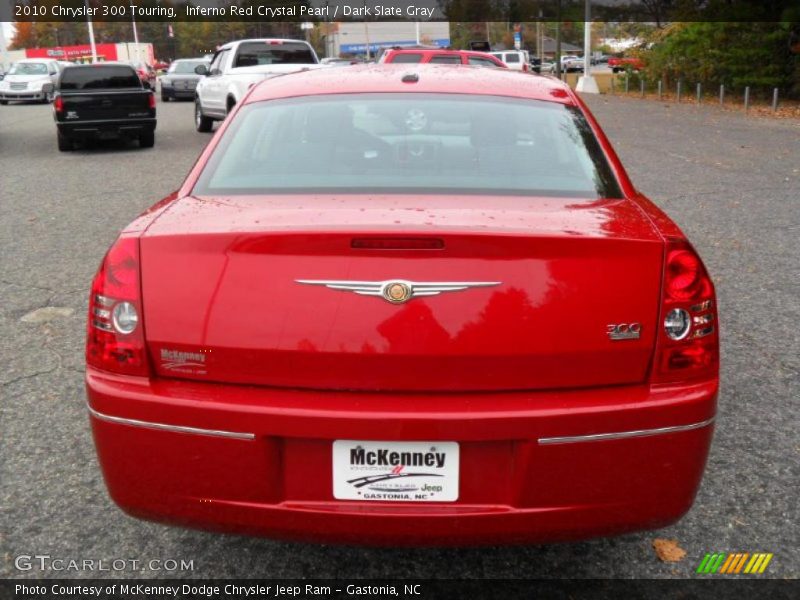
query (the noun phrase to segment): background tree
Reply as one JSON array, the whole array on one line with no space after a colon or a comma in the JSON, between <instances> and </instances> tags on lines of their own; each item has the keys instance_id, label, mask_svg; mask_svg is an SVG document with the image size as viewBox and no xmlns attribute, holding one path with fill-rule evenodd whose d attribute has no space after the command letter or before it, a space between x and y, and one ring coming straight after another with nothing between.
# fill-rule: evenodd
<instances>
[{"instance_id":1,"label":"background tree","mask_svg":"<svg viewBox=\"0 0 800 600\"><path fill-rule=\"evenodd\" d=\"M691 84L700 83L707 87L724 84L730 88L741 88L748 86L765 93L776 87L786 92L796 93L798 55L792 53L789 41L791 33L797 23L707 22L674 23L666 27L653 37L653 44L650 50L643 54L648 77L652 79L662 77L668 85L681 78Z\"/></svg>"}]
</instances>

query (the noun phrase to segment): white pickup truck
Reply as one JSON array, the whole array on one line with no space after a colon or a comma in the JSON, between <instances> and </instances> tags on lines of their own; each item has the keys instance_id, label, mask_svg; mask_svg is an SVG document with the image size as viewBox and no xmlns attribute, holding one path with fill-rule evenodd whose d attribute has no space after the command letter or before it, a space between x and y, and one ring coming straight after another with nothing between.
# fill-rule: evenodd
<instances>
[{"instance_id":1,"label":"white pickup truck","mask_svg":"<svg viewBox=\"0 0 800 600\"><path fill-rule=\"evenodd\" d=\"M197 84L195 106L195 121L196 129L201 132L211 131L214 120L222 120L245 95L252 86L266 79L276 76L299 71L323 67L311 45L304 41L285 39L248 39L226 43L218 49L209 66L199 65L194 71L203 76Z\"/></svg>"}]
</instances>

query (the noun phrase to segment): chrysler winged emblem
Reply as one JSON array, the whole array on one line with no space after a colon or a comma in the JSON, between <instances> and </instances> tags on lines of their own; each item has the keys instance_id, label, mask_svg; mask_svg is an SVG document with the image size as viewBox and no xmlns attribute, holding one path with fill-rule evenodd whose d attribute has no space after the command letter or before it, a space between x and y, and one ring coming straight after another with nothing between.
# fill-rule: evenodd
<instances>
[{"instance_id":1,"label":"chrysler winged emblem","mask_svg":"<svg viewBox=\"0 0 800 600\"><path fill-rule=\"evenodd\" d=\"M417 282L405 280L370 281L326 280L311 280L299 279L295 282L302 284L323 286L335 290L352 292L361 295L379 297L393 304L400 304L414 298L438 295L445 292L454 292L479 287L490 287L500 285L502 282Z\"/></svg>"}]
</instances>

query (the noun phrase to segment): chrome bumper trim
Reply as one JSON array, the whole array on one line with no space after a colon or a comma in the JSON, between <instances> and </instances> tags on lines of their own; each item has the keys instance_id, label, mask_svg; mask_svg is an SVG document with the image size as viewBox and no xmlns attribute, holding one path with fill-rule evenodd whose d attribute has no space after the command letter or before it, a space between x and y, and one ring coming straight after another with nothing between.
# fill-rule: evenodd
<instances>
[{"instance_id":1,"label":"chrome bumper trim","mask_svg":"<svg viewBox=\"0 0 800 600\"><path fill-rule=\"evenodd\" d=\"M590 442L650 436L689 431L706 427L710 425L715 421L715 416L704 421L692 424L640 430L572 436L563 436L539 438L537 442L541 445L551 445ZM252 440L256 437L254 433L234 432L165 424L113 416L98 412L86 403L89 413L97 419L116 424L180 433L246 440Z\"/></svg>"},{"instance_id":2,"label":"chrome bumper trim","mask_svg":"<svg viewBox=\"0 0 800 600\"><path fill-rule=\"evenodd\" d=\"M111 423L179 433L183 433L233 439L252 440L256 437L254 433L246 433L204 429L185 426L181 426L150 422L113 416L108 415L98 412L86 403L90 414L96 418Z\"/></svg>"},{"instance_id":3,"label":"chrome bumper trim","mask_svg":"<svg viewBox=\"0 0 800 600\"><path fill-rule=\"evenodd\" d=\"M671 426L659 428L618 432L571 436L566 436L539 438L538 443L541 445L550 445L589 442L641 437L681 432L707 427L714 422L715 416L704 421L686 425Z\"/></svg>"}]
</instances>

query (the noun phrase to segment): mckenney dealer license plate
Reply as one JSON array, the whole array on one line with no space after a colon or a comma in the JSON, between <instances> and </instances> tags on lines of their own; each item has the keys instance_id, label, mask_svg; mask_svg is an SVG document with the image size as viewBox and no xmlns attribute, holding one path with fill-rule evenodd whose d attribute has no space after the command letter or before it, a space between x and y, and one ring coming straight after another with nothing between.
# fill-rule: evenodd
<instances>
[{"instance_id":1,"label":"mckenney dealer license plate","mask_svg":"<svg viewBox=\"0 0 800 600\"><path fill-rule=\"evenodd\" d=\"M459 480L459 445L455 442L385 442L338 440L333 443L333 494L336 499L350 500L439 502L454 501L458 499Z\"/></svg>"}]
</instances>

